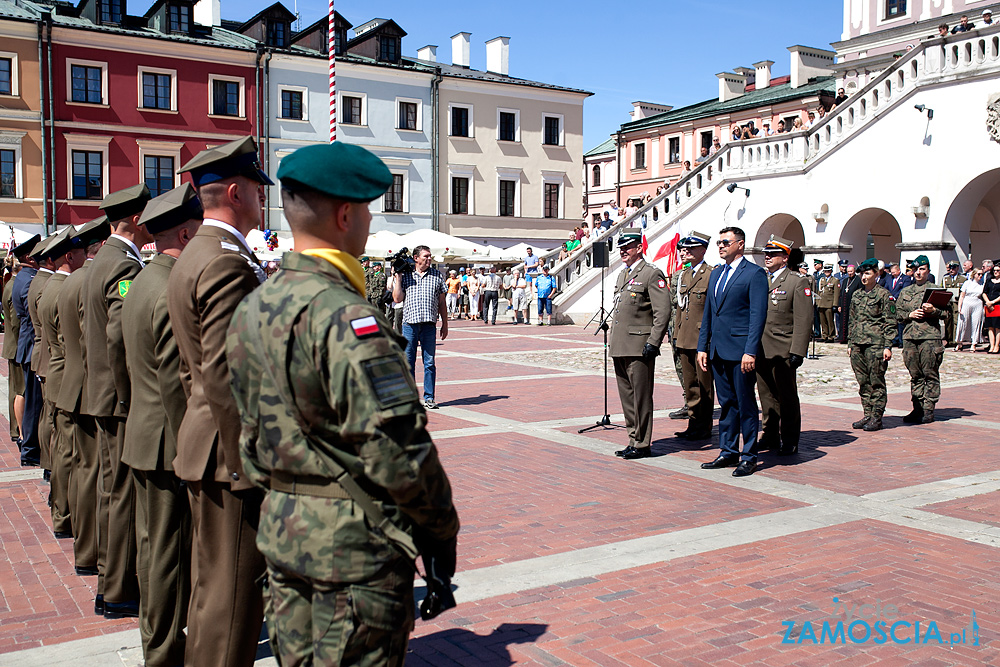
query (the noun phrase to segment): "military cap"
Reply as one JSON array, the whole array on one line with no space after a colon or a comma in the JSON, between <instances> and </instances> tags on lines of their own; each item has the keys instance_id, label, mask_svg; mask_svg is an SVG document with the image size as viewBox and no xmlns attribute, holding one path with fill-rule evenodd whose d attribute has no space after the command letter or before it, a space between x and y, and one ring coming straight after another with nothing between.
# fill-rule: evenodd
<instances>
[{"instance_id":1,"label":"military cap","mask_svg":"<svg viewBox=\"0 0 1000 667\"><path fill-rule=\"evenodd\" d=\"M56 235L49 235L38 243L28 254L28 256L38 260L42 259L45 255L47 247L54 237Z\"/></svg>"},{"instance_id":2,"label":"military cap","mask_svg":"<svg viewBox=\"0 0 1000 667\"><path fill-rule=\"evenodd\" d=\"M824 264L823 260L819 259L814 259L813 262L814 265L822 265Z\"/></svg>"},{"instance_id":3,"label":"military cap","mask_svg":"<svg viewBox=\"0 0 1000 667\"><path fill-rule=\"evenodd\" d=\"M957 260L952 260L947 263L947 267L952 268L960 268L960 264Z\"/></svg>"},{"instance_id":4,"label":"military cap","mask_svg":"<svg viewBox=\"0 0 1000 667\"><path fill-rule=\"evenodd\" d=\"M79 239L82 247L86 247L94 243L102 241L108 238L111 233L111 228L107 216L102 216L80 226L76 233L77 238Z\"/></svg>"},{"instance_id":5,"label":"military cap","mask_svg":"<svg viewBox=\"0 0 1000 667\"><path fill-rule=\"evenodd\" d=\"M203 208L194 188L188 182L165 193L151 200L147 205L138 223L144 226L150 234L157 234L182 224L192 219L203 219L204 215Z\"/></svg>"},{"instance_id":6,"label":"military cap","mask_svg":"<svg viewBox=\"0 0 1000 667\"><path fill-rule=\"evenodd\" d=\"M54 259L63 255L75 248L81 247L76 230L71 224L53 236L43 252L41 252L41 256Z\"/></svg>"},{"instance_id":7,"label":"military cap","mask_svg":"<svg viewBox=\"0 0 1000 667\"><path fill-rule=\"evenodd\" d=\"M833 268L833 264L831 263L825 263L823 267L824 270L832 270Z\"/></svg>"},{"instance_id":8,"label":"military cap","mask_svg":"<svg viewBox=\"0 0 1000 667\"><path fill-rule=\"evenodd\" d=\"M772 234L769 239L764 248L765 253L782 253L789 254L792 248L792 242L786 239L776 236Z\"/></svg>"},{"instance_id":9,"label":"military cap","mask_svg":"<svg viewBox=\"0 0 1000 667\"><path fill-rule=\"evenodd\" d=\"M35 234L31 238L16 246L11 250L11 254L20 260L29 255L32 251L40 242L41 238L39 234Z\"/></svg>"},{"instance_id":10,"label":"military cap","mask_svg":"<svg viewBox=\"0 0 1000 667\"><path fill-rule=\"evenodd\" d=\"M930 266L929 259L924 255L919 255L912 261L912 265L914 269L920 266Z\"/></svg>"},{"instance_id":11,"label":"military cap","mask_svg":"<svg viewBox=\"0 0 1000 667\"><path fill-rule=\"evenodd\" d=\"M874 258L869 258L859 264L857 267L858 272L862 273L868 270L872 270L877 271L879 267L878 268L879 261Z\"/></svg>"},{"instance_id":12,"label":"military cap","mask_svg":"<svg viewBox=\"0 0 1000 667\"><path fill-rule=\"evenodd\" d=\"M622 248L630 245L633 243L641 242L641 233L633 229L626 230L621 233L617 241L617 247Z\"/></svg>"},{"instance_id":13,"label":"military cap","mask_svg":"<svg viewBox=\"0 0 1000 667\"><path fill-rule=\"evenodd\" d=\"M914 260L905 260L905 264L906 268L913 268L914 264L913 265Z\"/></svg>"},{"instance_id":14,"label":"military cap","mask_svg":"<svg viewBox=\"0 0 1000 667\"><path fill-rule=\"evenodd\" d=\"M845 259L842 259L838 261L838 265L841 266L847 266L849 263L849 261Z\"/></svg>"},{"instance_id":15,"label":"military cap","mask_svg":"<svg viewBox=\"0 0 1000 667\"><path fill-rule=\"evenodd\" d=\"M711 238L707 235L693 230L689 235L681 239L678 243L677 248L685 248L708 247Z\"/></svg>"},{"instance_id":16,"label":"military cap","mask_svg":"<svg viewBox=\"0 0 1000 667\"><path fill-rule=\"evenodd\" d=\"M179 173L190 172L194 186L198 187L236 176L241 175L266 185L274 185L273 181L261 170L258 155L256 143L252 137L249 136L200 152L180 169Z\"/></svg>"},{"instance_id":17,"label":"military cap","mask_svg":"<svg viewBox=\"0 0 1000 667\"><path fill-rule=\"evenodd\" d=\"M151 194L148 188L143 182L125 189L117 191L106 196L99 207L112 223L141 213L147 203L151 198Z\"/></svg>"},{"instance_id":18,"label":"military cap","mask_svg":"<svg viewBox=\"0 0 1000 667\"><path fill-rule=\"evenodd\" d=\"M799 263L797 268L802 269L808 269L810 265L806 262L801 262L803 263Z\"/></svg>"},{"instance_id":19,"label":"military cap","mask_svg":"<svg viewBox=\"0 0 1000 667\"><path fill-rule=\"evenodd\" d=\"M359 146L340 142L316 144L300 148L282 160L277 175L283 187L291 191L312 190L337 200L360 203L369 202L383 195L393 183L393 176L382 160L371 152Z\"/></svg>"}]
</instances>

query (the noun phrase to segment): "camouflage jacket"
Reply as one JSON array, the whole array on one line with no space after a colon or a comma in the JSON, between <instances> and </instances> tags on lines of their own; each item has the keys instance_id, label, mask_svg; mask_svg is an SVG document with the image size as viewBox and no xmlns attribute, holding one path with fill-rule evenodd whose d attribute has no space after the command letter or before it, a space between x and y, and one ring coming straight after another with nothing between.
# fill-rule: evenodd
<instances>
[{"instance_id":1,"label":"camouflage jacket","mask_svg":"<svg viewBox=\"0 0 1000 667\"><path fill-rule=\"evenodd\" d=\"M449 540L457 534L460 522L452 502L451 487L426 427L426 416L397 337L382 315L366 301L334 266L322 258L286 252L279 270L259 288L259 314L248 313L249 296L239 305L230 323L227 345L232 391L241 417L240 452L244 469L255 484L268 490L272 472L331 478L332 461L349 471L389 519L412 534L418 545L429 540ZM270 490L262 506L256 545L272 565L321 580L349 583L369 580L401 556L385 537L370 531L362 510L352 501ZM262 363L284 376L286 391L277 389ZM250 326L259 326L265 350L260 349ZM294 406L284 403L289 390Z\"/></svg>"},{"instance_id":2,"label":"camouflage jacket","mask_svg":"<svg viewBox=\"0 0 1000 667\"><path fill-rule=\"evenodd\" d=\"M922 285L912 284L902 289L896 303L897 321L905 323L902 338L910 340L932 340L941 338L940 321L948 319L949 310L936 309L931 315L926 316L921 320L910 319L909 314L922 306L925 290L939 287L929 281Z\"/></svg>"},{"instance_id":3,"label":"camouflage jacket","mask_svg":"<svg viewBox=\"0 0 1000 667\"><path fill-rule=\"evenodd\" d=\"M377 306L386 293L387 281L385 271L378 271L374 271L366 281L366 285L367 297L370 303Z\"/></svg>"},{"instance_id":4,"label":"camouflage jacket","mask_svg":"<svg viewBox=\"0 0 1000 667\"><path fill-rule=\"evenodd\" d=\"M887 289L876 284L871 291L866 291L862 288L854 292L850 304L847 339L848 345L873 345L883 349L889 347L896 334L897 323L896 316L896 305Z\"/></svg>"}]
</instances>

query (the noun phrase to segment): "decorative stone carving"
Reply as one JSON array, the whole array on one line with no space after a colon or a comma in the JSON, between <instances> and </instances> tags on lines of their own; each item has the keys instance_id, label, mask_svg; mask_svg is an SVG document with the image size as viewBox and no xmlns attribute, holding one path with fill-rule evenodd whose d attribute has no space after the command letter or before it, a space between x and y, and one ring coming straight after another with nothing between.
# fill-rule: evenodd
<instances>
[{"instance_id":1,"label":"decorative stone carving","mask_svg":"<svg viewBox=\"0 0 1000 667\"><path fill-rule=\"evenodd\" d=\"M990 139L1000 143L1000 95L992 95L991 100L987 107L987 111L986 126Z\"/></svg>"}]
</instances>

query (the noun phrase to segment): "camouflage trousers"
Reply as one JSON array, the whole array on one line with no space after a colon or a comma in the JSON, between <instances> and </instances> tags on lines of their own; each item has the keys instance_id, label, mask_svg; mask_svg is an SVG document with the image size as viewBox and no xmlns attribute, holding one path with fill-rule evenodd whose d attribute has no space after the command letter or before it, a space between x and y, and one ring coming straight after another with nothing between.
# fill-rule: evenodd
<instances>
[{"instance_id":1,"label":"camouflage trousers","mask_svg":"<svg viewBox=\"0 0 1000 667\"><path fill-rule=\"evenodd\" d=\"M888 362L883 361L883 347L875 345L862 345L852 344L850 350L851 365L859 385L859 391L865 416L875 416L879 418L883 415L887 401L887 395L885 378Z\"/></svg>"},{"instance_id":2,"label":"camouflage trousers","mask_svg":"<svg viewBox=\"0 0 1000 667\"><path fill-rule=\"evenodd\" d=\"M264 589L265 612L272 651L281 667L341 666L346 667L401 667L404 662L410 632L414 623L413 569L407 563L398 571L390 571L383 579L357 584L348 584L315 580L276 567L268 561L268 581Z\"/></svg>"},{"instance_id":3,"label":"camouflage trousers","mask_svg":"<svg viewBox=\"0 0 1000 667\"><path fill-rule=\"evenodd\" d=\"M933 409L940 396L940 386L939 371L943 356L943 344L940 338L924 340L903 340L902 352L904 364L911 375L911 394L914 401L919 402L924 409Z\"/></svg>"}]
</instances>

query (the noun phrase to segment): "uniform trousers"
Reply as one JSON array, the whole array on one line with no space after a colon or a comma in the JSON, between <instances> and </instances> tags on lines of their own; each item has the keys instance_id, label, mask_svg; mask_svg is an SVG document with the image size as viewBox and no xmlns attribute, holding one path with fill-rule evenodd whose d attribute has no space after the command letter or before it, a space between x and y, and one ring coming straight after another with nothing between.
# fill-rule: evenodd
<instances>
[{"instance_id":1,"label":"uniform trousers","mask_svg":"<svg viewBox=\"0 0 1000 667\"><path fill-rule=\"evenodd\" d=\"M30 362L21 363L25 386L24 394L25 400L25 406L21 432L21 462L32 461L37 463L40 459L39 436L38 430L43 402L40 383L34 372L30 368Z\"/></svg>"},{"instance_id":2,"label":"uniform trousers","mask_svg":"<svg viewBox=\"0 0 1000 667\"><path fill-rule=\"evenodd\" d=\"M649 448L651 444L653 413L653 388L655 359L641 357L613 357L618 389L629 437L629 444L637 449Z\"/></svg>"},{"instance_id":3,"label":"uniform trousers","mask_svg":"<svg viewBox=\"0 0 1000 667\"><path fill-rule=\"evenodd\" d=\"M148 471L132 470L135 485L138 550L137 570L140 590L139 625L146 667L183 665L185 652L187 615L190 596L191 529L190 506L186 488L172 471Z\"/></svg>"},{"instance_id":4,"label":"uniform trousers","mask_svg":"<svg viewBox=\"0 0 1000 667\"><path fill-rule=\"evenodd\" d=\"M404 664L409 635L413 627L414 617L413 569L407 562L390 569L381 579L357 584L349 584L311 579L268 563L268 582L265 595L269 634L273 653L282 667L303 667L307 665L336 665L400 667Z\"/></svg>"},{"instance_id":5,"label":"uniform trousers","mask_svg":"<svg viewBox=\"0 0 1000 667\"><path fill-rule=\"evenodd\" d=\"M41 395L42 403L38 419L38 436L40 467L44 470L51 470L51 442L53 427L53 415L51 411L51 402L45 398L45 384L43 379L39 378L39 383Z\"/></svg>"},{"instance_id":6,"label":"uniform trousers","mask_svg":"<svg viewBox=\"0 0 1000 667\"><path fill-rule=\"evenodd\" d=\"M933 410L940 395L940 386L939 371L943 356L943 344L940 338L924 340L916 340L904 339L902 349L904 364L911 375L911 394L913 401L925 410Z\"/></svg>"},{"instance_id":7,"label":"uniform trousers","mask_svg":"<svg viewBox=\"0 0 1000 667\"><path fill-rule=\"evenodd\" d=\"M50 440L50 457L51 473L50 482L51 514L53 530L57 532L72 532L71 518L72 514L69 487L73 464L73 428L68 414L49 402L49 410L55 419Z\"/></svg>"},{"instance_id":8,"label":"uniform trousers","mask_svg":"<svg viewBox=\"0 0 1000 667\"><path fill-rule=\"evenodd\" d=\"M714 404L715 400L714 396L713 379L711 370L702 371L697 364L697 349L690 349L678 348L685 392L685 403L689 412L689 419L697 430L711 431L713 422Z\"/></svg>"},{"instance_id":9,"label":"uniform trousers","mask_svg":"<svg viewBox=\"0 0 1000 667\"><path fill-rule=\"evenodd\" d=\"M106 527L107 537L107 554L103 594L106 602L120 603L138 600L139 596L137 573L137 549L135 519L135 497L131 469L120 460L124 436L125 420L115 417L97 417L98 440L101 451L102 478L108 498L108 522L101 527Z\"/></svg>"},{"instance_id":10,"label":"uniform trousers","mask_svg":"<svg viewBox=\"0 0 1000 667\"><path fill-rule=\"evenodd\" d=\"M859 385L859 391L865 416L873 416L879 419L883 416L887 401L885 374L889 363L883 360L884 348L879 345L860 345L855 343L851 345L851 364Z\"/></svg>"},{"instance_id":11,"label":"uniform trousers","mask_svg":"<svg viewBox=\"0 0 1000 667\"><path fill-rule=\"evenodd\" d=\"M70 478L69 496L74 542L75 566L80 567L98 567L99 574L104 571L102 564L106 562L106 540L100 552L98 499L100 484L100 468L96 422L93 417L70 412L69 416L72 423L73 469ZM103 593L102 580L99 576L99 592Z\"/></svg>"},{"instance_id":12,"label":"uniform trousers","mask_svg":"<svg viewBox=\"0 0 1000 667\"><path fill-rule=\"evenodd\" d=\"M188 616L188 638L185 653L185 666L237 667L253 665L263 620L263 603L260 579L265 572L265 562L255 544L261 498L259 491L251 490L233 493L227 483L205 480L187 484L191 507L192 529L192 585Z\"/></svg>"},{"instance_id":13,"label":"uniform trousers","mask_svg":"<svg viewBox=\"0 0 1000 667\"><path fill-rule=\"evenodd\" d=\"M801 429L801 412L796 380L796 371L791 367L789 357L776 357L768 358L760 354L756 360L757 387L760 398L762 417L762 433L760 440L770 446L780 444L789 448L798 447Z\"/></svg>"},{"instance_id":14,"label":"uniform trousers","mask_svg":"<svg viewBox=\"0 0 1000 667\"><path fill-rule=\"evenodd\" d=\"M827 308L819 308L819 313L821 329L821 338L824 340L831 340L836 337L836 332L834 318L834 313L833 308Z\"/></svg>"},{"instance_id":15,"label":"uniform trousers","mask_svg":"<svg viewBox=\"0 0 1000 667\"><path fill-rule=\"evenodd\" d=\"M495 324L499 301L498 290L484 290L483 295L482 313L484 322L488 320Z\"/></svg>"},{"instance_id":16,"label":"uniform trousers","mask_svg":"<svg viewBox=\"0 0 1000 667\"><path fill-rule=\"evenodd\" d=\"M10 434L12 441L16 442L20 437L20 432L15 407L15 399L24 393L24 378L23 371L20 365L11 360L8 360L8 407Z\"/></svg>"}]
</instances>

